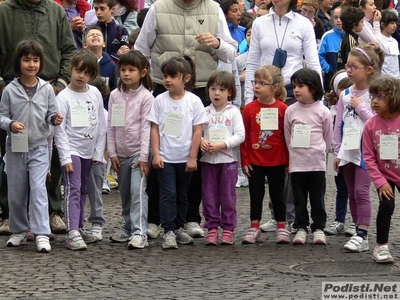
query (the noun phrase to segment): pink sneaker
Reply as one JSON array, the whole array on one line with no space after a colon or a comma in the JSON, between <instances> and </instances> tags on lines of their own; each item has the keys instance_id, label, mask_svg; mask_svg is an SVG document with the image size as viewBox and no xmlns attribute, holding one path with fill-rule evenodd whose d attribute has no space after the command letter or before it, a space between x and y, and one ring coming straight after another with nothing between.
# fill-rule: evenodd
<instances>
[{"instance_id":1,"label":"pink sneaker","mask_svg":"<svg viewBox=\"0 0 400 300\"><path fill-rule=\"evenodd\" d=\"M242 243L245 244L254 244L262 241L261 232L261 230L256 228L249 228L246 232L244 238L243 236Z\"/></svg>"},{"instance_id":2,"label":"pink sneaker","mask_svg":"<svg viewBox=\"0 0 400 300\"><path fill-rule=\"evenodd\" d=\"M277 244L286 244L290 243L290 234L291 234L287 229L283 228L284 229L280 228L282 229L277 229L276 233L277 237Z\"/></svg>"},{"instance_id":3,"label":"pink sneaker","mask_svg":"<svg viewBox=\"0 0 400 300\"><path fill-rule=\"evenodd\" d=\"M221 240L221 245L233 245L234 243L234 235L233 231L227 230L223 230L223 232Z\"/></svg>"},{"instance_id":4,"label":"pink sneaker","mask_svg":"<svg viewBox=\"0 0 400 300\"><path fill-rule=\"evenodd\" d=\"M218 244L218 230L215 228L211 229L209 229L208 232L206 241L206 245L210 245L214 246Z\"/></svg>"}]
</instances>

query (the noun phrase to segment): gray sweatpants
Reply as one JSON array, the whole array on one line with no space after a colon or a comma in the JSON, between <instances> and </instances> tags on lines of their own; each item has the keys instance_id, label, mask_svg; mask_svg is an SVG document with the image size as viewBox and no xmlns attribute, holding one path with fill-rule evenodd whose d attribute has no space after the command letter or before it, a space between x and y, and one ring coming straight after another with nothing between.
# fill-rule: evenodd
<instances>
[{"instance_id":1,"label":"gray sweatpants","mask_svg":"<svg viewBox=\"0 0 400 300\"><path fill-rule=\"evenodd\" d=\"M92 165L91 171L88 182L87 190L87 194L89 199L90 205L90 214L88 220L92 224L94 223L102 225L106 221L103 215L103 208L102 191L103 181L105 176L106 168L105 164L101 163Z\"/></svg>"},{"instance_id":2,"label":"gray sweatpants","mask_svg":"<svg viewBox=\"0 0 400 300\"><path fill-rule=\"evenodd\" d=\"M48 205L48 200L46 188L46 178L49 167L49 163L48 144L36 147L26 153L13 153L10 144L7 143L5 160L8 179L8 190L9 212L10 228L13 233L17 233L25 231L30 228L32 233L38 235L47 235L51 234L49 222ZM29 210L28 207L28 200L29 202Z\"/></svg>"}]
</instances>

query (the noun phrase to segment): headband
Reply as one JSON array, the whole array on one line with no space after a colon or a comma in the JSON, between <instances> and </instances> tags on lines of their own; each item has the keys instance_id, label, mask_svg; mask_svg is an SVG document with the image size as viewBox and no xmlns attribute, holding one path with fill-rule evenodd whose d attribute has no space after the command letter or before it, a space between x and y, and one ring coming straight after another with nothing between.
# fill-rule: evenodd
<instances>
[{"instance_id":1,"label":"headband","mask_svg":"<svg viewBox=\"0 0 400 300\"><path fill-rule=\"evenodd\" d=\"M370 66L374 66L374 64L369 56L366 51L361 48L357 47L355 49L362 53L368 60L370 62Z\"/></svg>"},{"instance_id":2,"label":"headband","mask_svg":"<svg viewBox=\"0 0 400 300\"><path fill-rule=\"evenodd\" d=\"M339 73L334 79L333 84L333 90L335 93L335 94L339 96L338 93L338 87L339 83L343 80L341 79L348 78L347 72L341 72L343 73Z\"/></svg>"}]
</instances>

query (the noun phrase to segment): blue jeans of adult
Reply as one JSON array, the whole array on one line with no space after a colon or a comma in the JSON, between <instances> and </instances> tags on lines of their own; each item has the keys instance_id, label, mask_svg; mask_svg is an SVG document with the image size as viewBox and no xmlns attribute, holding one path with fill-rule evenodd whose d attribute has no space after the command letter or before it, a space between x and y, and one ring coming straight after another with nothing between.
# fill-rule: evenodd
<instances>
[{"instance_id":1,"label":"blue jeans of adult","mask_svg":"<svg viewBox=\"0 0 400 300\"><path fill-rule=\"evenodd\" d=\"M170 163L164 162L164 168L160 169L157 169L157 174L160 190L160 220L165 233L178 229L184 226L186 222L186 216L188 208L188 192L192 175L192 173L185 172L186 167L186 163Z\"/></svg>"}]
</instances>

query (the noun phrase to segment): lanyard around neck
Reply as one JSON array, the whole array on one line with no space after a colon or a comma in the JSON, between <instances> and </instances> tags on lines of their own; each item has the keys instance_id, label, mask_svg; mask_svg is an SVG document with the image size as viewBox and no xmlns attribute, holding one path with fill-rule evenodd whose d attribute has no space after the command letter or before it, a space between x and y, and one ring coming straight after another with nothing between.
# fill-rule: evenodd
<instances>
[{"instance_id":1,"label":"lanyard around neck","mask_svg":"<svg viewBox=\"0 0 400 300\"><path fill-rule=\"evenodd\" d=\"M273 19L274 30L277 44L277 48L280 48L281 49L283 45L284 40L286 33L286 29L287 31L288 24L290 20L288 20L286 25L284 33L282 38L280 46L279 44L276 28L276 27L274 19L274 15L272 15Z\"/></svg>"}]
</instances>

